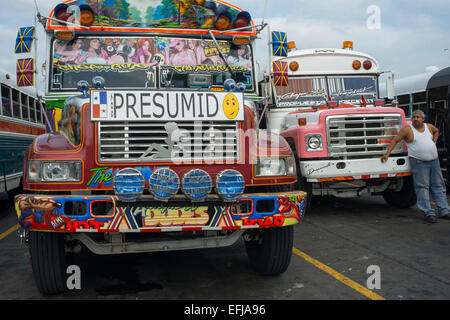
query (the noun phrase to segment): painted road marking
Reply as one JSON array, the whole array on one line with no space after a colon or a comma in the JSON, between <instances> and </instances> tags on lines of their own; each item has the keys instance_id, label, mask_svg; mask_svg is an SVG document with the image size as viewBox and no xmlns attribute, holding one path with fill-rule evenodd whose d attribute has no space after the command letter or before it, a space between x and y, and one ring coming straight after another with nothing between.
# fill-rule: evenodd
<instances>
[{"instance_id":1,"label":"painted road marking","mask_svg":"<svg viewBox=\"0 0 450 320\"><path fill-rule=\"evenodd\" d=\"M4 233L0 234L0 240L2 240L10 234L17 230L20 227L19 224L18 224L5 231Z\"/></svg>"},{"instance_id":2,"label":"painted road marking","mask_svg":"<svg viewBox=\"0 0 450 320\"><path fill-rule=\"evenodd\" d=\"M363 286L357 283L345 276L315 259L295 248L293 248L293 253L307 261L323 271L327 273L342 283L350 287L365 296L373 300L386 300L386 299L377 294Z\"/></svg>"}]
</instances>

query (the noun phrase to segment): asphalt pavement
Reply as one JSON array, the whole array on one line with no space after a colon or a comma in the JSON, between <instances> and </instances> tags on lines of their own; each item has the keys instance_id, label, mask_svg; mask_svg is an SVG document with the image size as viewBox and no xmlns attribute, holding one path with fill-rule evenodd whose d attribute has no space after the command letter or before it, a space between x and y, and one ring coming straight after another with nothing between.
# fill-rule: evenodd
<instances>
[{"instance_id":1,"label":"asphalt pavement","mask_svg":"<svg viewBox=\"0 0 450 320\"><path fill-rule=\"evenodd\" d=\"M323 198L314 201L312 209L307 214L303 222L295 226L294 249L290 266L284 274L274 277L262 277L253 272L248 262L242 238L232 246L226 248L113 256L97 256L84 249L74 260L81 270L81 290L75 289L56 296L42 296L35 287L28 251L19 241L17 234L17 221L11 200L0 200L0 300L38 300L42 299L75 300L96 299L147 300L375 300L379 299L396 300L449 300L450 293L450 220L441 220L432 225L424 222L421 214L416 208L404 209L395 209L388 206L380 196L352 199Z\"/></svg>"}]
</instances>

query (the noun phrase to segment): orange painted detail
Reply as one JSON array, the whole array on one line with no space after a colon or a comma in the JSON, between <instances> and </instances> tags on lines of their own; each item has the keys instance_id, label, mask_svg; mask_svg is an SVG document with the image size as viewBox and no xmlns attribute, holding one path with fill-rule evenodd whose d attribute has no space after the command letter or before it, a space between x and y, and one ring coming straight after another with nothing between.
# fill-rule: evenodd
<instances>
[{"instance_id":1,"label":"orange painted detail","mask_svg":"<svg viewBox=\"0 0 450 320\"><path fill-rule=\"evenodd\" d=\"M397 173L396 176L410 176L413 174L410 172L406 172L408 173Z\"/></svg>"},{"instance_id":2,"label":"orange painted detail","mask_svg":"<svg viewBox=\"0 0 450 320\"><path fill-rule=\"evenodd\" d=\"M6 131L7 132L24 134L35 135L40 135L45 133L45 129L38 128L24 125L5 121L0 121L0 127L2 131Z\"/></svg>"}]
</instances>

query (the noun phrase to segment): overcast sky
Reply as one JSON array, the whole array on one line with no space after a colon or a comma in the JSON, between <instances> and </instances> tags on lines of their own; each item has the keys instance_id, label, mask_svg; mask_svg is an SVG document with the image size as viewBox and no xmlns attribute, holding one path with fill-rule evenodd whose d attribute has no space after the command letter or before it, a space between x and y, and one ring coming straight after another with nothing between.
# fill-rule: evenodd
<instances>
[{"instance_id":1,"label":"overcast sky","mask_svg":"<svg viewBox=\"0 0 450 320\"><path fill-rule=\"evenodd\" d=\"M273 31L287 31L289 41L295 41L298 49L313 48L340 48L346 39L354 42L355 50L370 54L379 61L382 70L389 70L395 73L397 79L403 77L424 72L426 67L435 66L442 68L450 66L450 0L277 0L268 0L265 11L265 0L229 0L229 2L251 13L255 23L259 23L263 17ZM15 74L15 60L27 55L15 55L13 51L18 28L22 26L31 26L34 22L35 9L34 0L18 0L8 1L2 0L2 9L0 13L0 35L3 44L0 48L0 68ZM257 48L257 58L263 69L268 59L267 42L267 29L262 32ZM39 25L38 60L38 71L45 55L45 39L43 28ZM52 7L63 1L53 0L36 0L42 14L48 16Z\"/></svg>"}]
</instances>

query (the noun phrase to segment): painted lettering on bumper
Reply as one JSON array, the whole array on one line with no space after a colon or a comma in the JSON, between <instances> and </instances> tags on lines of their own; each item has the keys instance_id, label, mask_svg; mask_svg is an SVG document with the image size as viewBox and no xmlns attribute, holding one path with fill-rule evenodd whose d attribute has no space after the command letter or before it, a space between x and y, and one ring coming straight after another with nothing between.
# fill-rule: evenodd
<instances>
[{"instance_id":1,"label":"painted lettering on bumper","mask_svg":"<svg viewBox=\"0 0 450 320\"><path fill-rule=\"evenodd\" d=\"M114 196L70 196L18 195L15 200L15 207L20 225L27 230L65 232L163 232L205 230L227 230L253 228L279 227L293 225L302 220L306 209L306 192L287 192L274 194L247 194L238 199L237 203L246 203L245 210L236 210L236 206L213 199L204 203L193 205L180 198L165 204L158 203L150 196L144 196L137 202L129 204L121 202Z\"/></svg>"}]
</instances>

